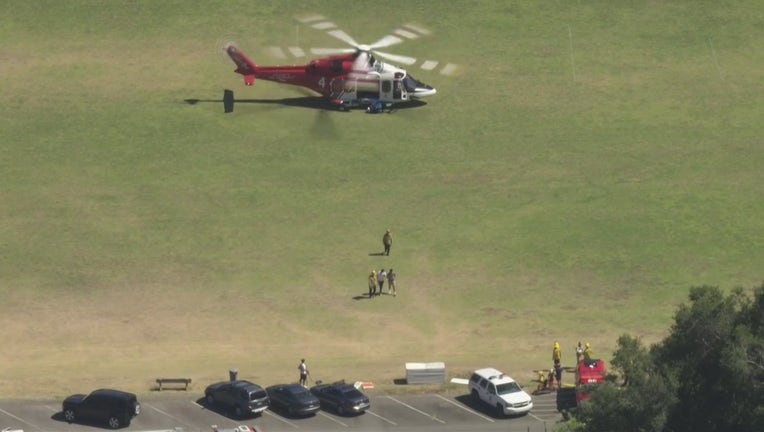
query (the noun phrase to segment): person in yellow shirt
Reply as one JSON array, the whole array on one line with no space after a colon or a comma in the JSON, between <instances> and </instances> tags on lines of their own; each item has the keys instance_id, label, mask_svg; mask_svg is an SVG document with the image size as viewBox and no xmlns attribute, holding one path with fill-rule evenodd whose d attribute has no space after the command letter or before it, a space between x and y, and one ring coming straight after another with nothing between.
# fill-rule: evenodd
<instances>
[{"instance_id":1,"label":"person in yellow shirt","mask_svg":"<svg viewBox=\"0 0 764 432\"><path fill-rule=\"evenodd\" d=\"M558 341L554 341L553 354L553 362L555 366L559 365L561 361L561 350L560 345Z\"/></svg>"},{"instance_id":2,"label":"person in yellow shirt","mask_svg":"<svg viewBox=\"0 0 764 432\"><path fill-rule=\"evenodd\" d=\"M590 343L586 342L585 347L583 354L583 357L584 361L587 365L591 363L593 358L593 352L591 348Z\"/></svg>"},{"instance_id":3,"label":"person in yellow shirt","mask_svg":"<svg viewBox=\"0 0 764 432\"><path fill-rule=\"evenodd\" d=\"M554 366L553 368L555 380L557 388L561 387L562 370L561 359L561 350L559 342L555 340L553 350L553 360Z\"/></svg>"},{"instance_id":4,"label":"person in yellow shirt","mask_svg":"<svg viewBox=\"0 0 764 432\"><path fill-rule=\"evenodd\" d=\"M375 270L372 270L368 277L368 281L369 299L373 298L376 292L377 280L377 275Z\"/></svg>"},{"instance_id":5,"label":"person in yellow shirt","mask_svg":"<svg viewBox=\"0 0 764 432\"><path fill-rule=\"evenodd\" d=\"M538 379L537 379L539 383L537 388L537 392L538 392L547 388L548 382L548 378L545 370L538 370Z\"/></svg>"}]
</instances>

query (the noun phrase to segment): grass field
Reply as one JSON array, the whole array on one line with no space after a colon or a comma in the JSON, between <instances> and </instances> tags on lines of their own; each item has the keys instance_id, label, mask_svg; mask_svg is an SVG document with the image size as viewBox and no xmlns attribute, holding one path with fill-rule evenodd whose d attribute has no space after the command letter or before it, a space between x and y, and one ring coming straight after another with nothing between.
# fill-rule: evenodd
<instances>
[{"instance_id":1,"label":"grass field","mask_svg":"<svg viewBox=\"0 0 764 432\"><path fill-rule=\"evenodd\" d=\"M446 8L438 1L375 2L319 1L282 2L204 1L4 1L0 3L0 389L2 397L53 397L107 385L145 393L156 376L189 376L198 388L226 376L229 367L262 384L296 380L298 359L306 357L314 379L370 380L389 391L407 361L444 361L451 375L492 364L524 380L536 368L549 366L553 340L559 340L569 361L576 341L591 341L596 353L608 358L618 335L627 332L652 343L667 332L675 309L693 285L752 286L761 282L764 257L763 30L761 1L627 1L453 2ZM360 42L373 42L402 23L415 22L433 31L431 36L390 48L390 52L462 64L461 74L452 78L410 67L413 76L439 89L427 106L386 115L345 114L277 102L305 96L295 89L262 81L247 89L219 48L231 38L254 60L267 65L285 61L268 57L268 45L340 46L332 37L298 24L294 17L318 13L328 16ZM400 296L365 300L366 274L381 267L397 269ZM226 116L217 102L184 103L184 99L219 100L225 87L248 101ZM395 241L390 258L377 256L385 228L392 229Z\"/></svg>"}]
</instances>

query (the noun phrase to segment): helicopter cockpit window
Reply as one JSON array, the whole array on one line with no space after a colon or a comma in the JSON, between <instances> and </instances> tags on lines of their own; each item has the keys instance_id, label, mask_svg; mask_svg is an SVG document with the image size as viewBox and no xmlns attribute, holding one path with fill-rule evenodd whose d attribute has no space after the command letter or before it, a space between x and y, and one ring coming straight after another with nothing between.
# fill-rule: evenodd
<instances>
[{"instance_id":1,"label":"helicopter cockpit window","mask_svg":"<svg viewBox=\"0 0 764 432\"><path fill-rule=\"evenodd\" d=\"M403 80L403 84L408 92L414 92L417 88L432 89L432 87L419 81L415 79L410 75L407 75Z\"/></svg>"}]
</instances>

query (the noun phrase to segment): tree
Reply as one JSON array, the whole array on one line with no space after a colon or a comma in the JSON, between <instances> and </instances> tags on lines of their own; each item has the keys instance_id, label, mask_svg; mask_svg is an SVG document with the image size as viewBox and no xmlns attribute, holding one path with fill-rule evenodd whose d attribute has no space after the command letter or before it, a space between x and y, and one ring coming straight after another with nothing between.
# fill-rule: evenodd
<instances>
[{"instance_id":1,"label":"tree","mask_svg":"<svg viewBox=\"0 0 764 432\"><path fill-rule=\"evenodd\" d=\"M679 432L694 431L724 432L728 431L761 430L764 425L764 396L762 350L764 346L764 333L762 329L762 305L764 301L764 283L754 291L754 302L740 288L736 289L726 296L716 287L703 286L690 289L690 305L681 305L677 311L670 335L652 349L653 360L674 388L676 403L671 407L666 424L668 429Z\"/></svg>"},{"instance_id":2,"label":"tree","mask_svg":"<svg viewBox=\"0 0 764 432\"><path fill-rule=\"evenodd\" d=\"M648 352L639 339L623 334L618 341L618 347L614 354L611 366L622 378L623 384L619 385L613 380L595 387L590 397L573 415L576 421L568 430L585 431L617 431L652 432L662 430L666 420L667 410L673 401L671 392L656 369Z\"/></svg>"},{"instance_id":3,"label":"tree","mask_svg":"<svg viewBox=\"0 0 764 432\"><path fill-rule=\"evenodd\" d=\"M563 430L573 432L612 430L622 431L723 432L764 430L764 284L754 289L752 298L739 288L726 295L718 288L706 286L691 288L688 303L678 307L669 336L648 351L639 339L626 335L621 336L611 364L622 380L621 386L614 381L595 387L589 399L573 414L573 421L563 426Z\"/></svg>"}]
</instances>

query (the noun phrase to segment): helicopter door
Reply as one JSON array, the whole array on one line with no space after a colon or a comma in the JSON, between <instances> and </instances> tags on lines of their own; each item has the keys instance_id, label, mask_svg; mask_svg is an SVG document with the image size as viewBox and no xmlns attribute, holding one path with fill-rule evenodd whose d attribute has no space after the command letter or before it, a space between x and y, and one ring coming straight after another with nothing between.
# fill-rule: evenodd
<instances>
[{"instance_id":1,"label":"helicopter door","mask_svg":"<svg viewBox=\"0 0 764 432\"><path fill-rule=\"evenodd\" d=\"M355 99L356 89L356 81L354 80L332 79L329 84L329 98L335 100L340 100L345 101Z\"/></svg>"},{"instance_id":2,"label":"helicopter door","mask_svg":"<svg viewBox=\"0 0 764 432\"><path fill-rule=\"evenodd\" d=\"M407 93L400 79L396 79L393 84L393 97L396 101L403 100L403 101L407 100Z\"/></svg>"},{"instance_id":3,"label":"helicopter door","mask_svg":"<svg viewBox=\"0 0 764 432\"><path fill-rule=\"evenodd\" d=\"M380 100L387 101L394 101L393 88L393 81L386 79L380 81Z\"/></svg>"}]
</instances>

